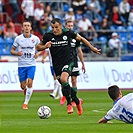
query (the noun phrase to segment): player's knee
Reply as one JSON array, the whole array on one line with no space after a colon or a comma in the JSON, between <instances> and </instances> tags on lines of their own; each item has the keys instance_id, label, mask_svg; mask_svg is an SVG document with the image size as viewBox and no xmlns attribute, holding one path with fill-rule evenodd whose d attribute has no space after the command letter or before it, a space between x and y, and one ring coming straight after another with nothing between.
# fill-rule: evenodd
<instances>
[{"instance_id":1,"label":"player's knee","mask_svg":"<svg viewBox=\"0 0 133 133\"><path fill-rule=\"evenodd\" d=\"M21 84L21 86L22 90L26 89L26 84Z\"/></svg>"},{"instance_id":2,"label":"player's knee","mask_svg":"<svg viewBox=\"0 0 133 133\"><path fill-rule=\"evenodd\" d=\"M30 82L27 84L28 88L32 88L32 83Z\"/></svg>"},{"instance_id":3,"label":"player's knee","mask_svg":"<svg viewBox=\"0 0 133 133\"><path fill-rule=\"evenodd\" d=\"M76 86L76 80L72 80L72 85L75 86Z\"/></svg>"},{"instance_id":4,"label":"player's knee","mask_svg":"<svg viewBox=\"0 0 133 133\"><path fill-rule=\"evenodd\" d=\"M32 79L28 79L28 83L27 84L28 88L31 88L33 83L33 80Z\"/></svg>"},{"instance_id":5,"label":"player's knee","mask_svg":"<svg viewBox=\"0 0 133 133\"><path fill-rule=\"evenodd\" d=\"M67 79L65 78L60 78L60 82L63 84L67 82Z\"/></svg>"}]
</instances>

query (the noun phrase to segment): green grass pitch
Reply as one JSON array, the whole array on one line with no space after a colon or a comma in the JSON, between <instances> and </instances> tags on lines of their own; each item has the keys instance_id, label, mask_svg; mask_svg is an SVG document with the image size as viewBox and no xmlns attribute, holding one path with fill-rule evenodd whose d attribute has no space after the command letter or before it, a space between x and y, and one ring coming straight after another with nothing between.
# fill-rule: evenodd
<instances>
[{"instance_id":1,"label":"green grass pitch","mask_svg":"<svg viewBox=\"0 0 133 133\"><path fill-rule=\"evenodd\" d=\"M24 110L23 111L22 106L24 99L24 97L22 92L0 92L0 133L54 133L133 133L133 125L131 124L126 124L126 123L114 120L113 119L112 124L98 124L97 122L101 117L105 115L108 109L110 109L113 103L107 94L107 93L106 89L105 91L78 91L78 96L83 99L84 103L83 104L84 113L80 116L78 116L76 107L75 109L74 107L74 113L68 115L67 112L66 105L61 106L59 103L59 100L52 99L49 95L50 92L34 92L29 103L29 108L28 110ZM46 105L50 107L52 111L52 116L48 119L40 119L37 114L37 109L42 105ZM132 91L130 90L124 91L123 89L123 95L128 93Z\"/></svg>"}]
</instances>

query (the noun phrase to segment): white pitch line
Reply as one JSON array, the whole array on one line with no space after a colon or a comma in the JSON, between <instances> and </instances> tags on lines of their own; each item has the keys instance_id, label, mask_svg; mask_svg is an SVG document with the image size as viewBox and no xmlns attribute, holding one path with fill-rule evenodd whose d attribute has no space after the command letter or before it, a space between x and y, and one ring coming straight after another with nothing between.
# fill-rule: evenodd
<instances>
[{"instance_id":1,"label":"white pitch line","mask_svg":"<svg viewBox=\"0 0 133 133\"><path fill-rule=\"evenodd\" d=\"M97 110L92 110L92 111L97 113L100 112L105 112L104 109L99 109Z\"/></svg>"}]
</instances>

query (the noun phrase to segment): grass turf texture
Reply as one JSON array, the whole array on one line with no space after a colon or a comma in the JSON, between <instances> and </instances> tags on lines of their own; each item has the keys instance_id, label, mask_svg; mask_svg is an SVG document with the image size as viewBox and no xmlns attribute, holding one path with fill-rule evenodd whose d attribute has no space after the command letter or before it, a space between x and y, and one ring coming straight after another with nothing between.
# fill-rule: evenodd
<instances>
[{"instance_id":1,"label":"grass turf texture","mask_svg":"<svg viewBox=\"0 0 133 133\"><path fill-rule=\"evenodd\" d=\"M83 102L83 107L84 111L82 116L78 116L76 107L75 109L74 107L74 113L72 114L67 115L66 105L62 106L59 104L59 100L55 100L53 99L49 96L49 92L34 92L31 98L29 105L29 109L27 110L23 110L22 107L24 97L22 92L2 92L0 98L0 133L42 133L40 132L47 133L100 133L128 133L133 132L133 125L131 124L126 124L126 123L114 120L113 119L112 124L98 124L97 122L101 117L105 115L107 110L112 106L112 102L110 98L108 97L107 92L108 91L78 91L78 96L83 99L84 103ZM40 119L37 114L37 109L42 105L46 105L50 107L52 111L52 116L48 119ZM129 90L127 91L122 91L123 95L128 93L132 91Z\"/></svg>"}]
</instances>

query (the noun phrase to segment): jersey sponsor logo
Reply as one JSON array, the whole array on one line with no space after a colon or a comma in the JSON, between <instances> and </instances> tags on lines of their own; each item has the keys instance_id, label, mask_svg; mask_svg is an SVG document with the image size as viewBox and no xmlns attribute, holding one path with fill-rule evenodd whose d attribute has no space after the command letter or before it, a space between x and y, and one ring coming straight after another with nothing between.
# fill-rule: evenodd
<instances>
[{"instance_id":1,"label":"jersey sponsor logo","mask_svg":"<svg viewBox=\"0 0 133 133\"><path fill-rule=\"evenodd\" d=\"M21 47L21 49L33 49L35 47Z\"/></svg>"},{"instance_id":2,"label":"jersey sponsor logo","mask_svg":"<svg viewBox=\"0 0 133 133\"><path fill-rule=\"evenodd\" d=\"M51 39L52 41L56 39L54 38Z\"/></svg>"},{"instance_id":3,"label":"jersey sponsor logo","mask_svg":"<svg viewBox=\"0 0 133 133\"><path fill-rule=\"evenodd\" d=\"M63 46L68 45L68 41L56 41L58 42L53 42L52 46Z\"/></svg>"}]
</instances>

